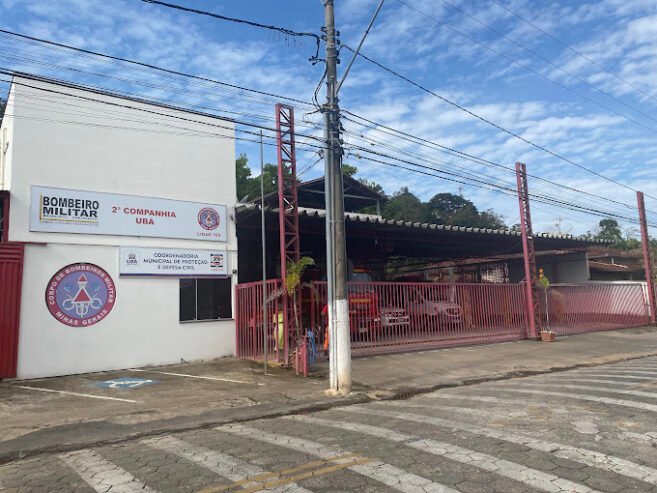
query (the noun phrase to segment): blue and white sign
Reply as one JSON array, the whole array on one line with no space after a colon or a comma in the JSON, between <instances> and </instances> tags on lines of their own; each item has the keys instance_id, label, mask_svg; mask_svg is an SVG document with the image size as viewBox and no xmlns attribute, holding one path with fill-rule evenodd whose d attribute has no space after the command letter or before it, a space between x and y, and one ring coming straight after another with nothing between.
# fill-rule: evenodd
<instances>
[{"instance_id":1,"label":"blue and white sign","mask_svg":"<svg viewBox=\"0 0 657 493\"><path fill-rule=\"evenodd\" d=\"M143 387L159 383L159 381L155 380L138 378L128 377L123 377L105 381L96 382L96 387L114 389L134 389Z\"/></svg>"},{"instance_id":2,"label":"blue and white sign","mask_svg":"<svg viewBox=\"0 0 657 493\"><path fill-rule=\"evenodd\" d=\"M120 247L119 275L147 275L184 277L185 276L227 276L228 268L226 252L221 250L167 249L162 248Z\"/></svg>"}]
</instances>

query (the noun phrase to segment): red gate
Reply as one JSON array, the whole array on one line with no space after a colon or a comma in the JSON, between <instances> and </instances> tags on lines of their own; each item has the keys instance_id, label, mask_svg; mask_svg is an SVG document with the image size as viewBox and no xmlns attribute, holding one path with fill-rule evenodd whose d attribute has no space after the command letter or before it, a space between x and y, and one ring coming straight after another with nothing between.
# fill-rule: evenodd
<instances>
[{"instance_id":1,"label":"red gate","mask_svg":"<svg viewBox=\"0 0 657 493\"><path fill-rule=\"evenodd\" d=\"M21 299L24 248L23 244L9 243L0 243L0 378L11 378L16 377L18 345L19 322Z\"/></svg>"}]
</instances>

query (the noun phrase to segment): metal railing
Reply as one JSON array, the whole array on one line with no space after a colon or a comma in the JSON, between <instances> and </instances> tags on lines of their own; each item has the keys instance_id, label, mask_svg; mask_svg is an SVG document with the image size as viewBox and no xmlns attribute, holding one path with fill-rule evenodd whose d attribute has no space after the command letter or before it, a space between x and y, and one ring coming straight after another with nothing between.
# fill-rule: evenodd
<instances>
[{"instance_id":1,"label":"metal railing","mask_svg":"<svg viewBox=\"0 0 657 493\"><path fill-rule=\"evenodd\" d=\"M575 284L553 284L545 291L539 288L539 311L542 321L542 329L548 326L559 334L569 334L641 326L650 323L649 306L647 302L646 284L638 282L632 283L597 283Z\"/></svg>"},{"instance_id":2,"label":"metal railing","mask_svg":"<svg viewBox=\"0 0 657 493\"><path fill-rule=\"evenodd\" d=\"M415 283L393 282L349 282L348 294L352 351L355 355L519 340L528 337L524 284ZM549 326L560 335L646 325L650 322L645 283L588 283L584 284L554 284L546 291L538 290L541 329ZM280 296L282 281L277 279L266 282L267 312L263 323L262 298L263 282L241 284L236 287L236 344L238 357L260 360L264 359L264 334L266 330L269 361L284 362L297 346L283 326ZM326 301L326 282L314 282L302 289L302 334L306 337L310 328L315 347L321 354L326 336L326 315L322 314Z\"/></svg>"}]
</instances>

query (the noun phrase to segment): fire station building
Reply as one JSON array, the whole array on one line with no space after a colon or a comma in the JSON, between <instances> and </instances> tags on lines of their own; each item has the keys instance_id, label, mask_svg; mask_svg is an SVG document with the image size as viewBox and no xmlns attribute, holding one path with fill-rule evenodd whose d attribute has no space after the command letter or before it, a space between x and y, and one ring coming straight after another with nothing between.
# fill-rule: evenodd
<instances>
[{"instance_id":1,"label":"fire station building","mask_svg":"<svg viewBox=\"0 0 657 493\"><path fill-rule=\"evenodd\" d=\"M0 134L0 200L1 208L0 278L0 377L34 378L212 358L234 354L235 336L233 297L237 263L237 245L234 218L236 197L234 164L234 126L233 122L189 114L33 78L14 78Z\"/></svg>"}]
</instances>

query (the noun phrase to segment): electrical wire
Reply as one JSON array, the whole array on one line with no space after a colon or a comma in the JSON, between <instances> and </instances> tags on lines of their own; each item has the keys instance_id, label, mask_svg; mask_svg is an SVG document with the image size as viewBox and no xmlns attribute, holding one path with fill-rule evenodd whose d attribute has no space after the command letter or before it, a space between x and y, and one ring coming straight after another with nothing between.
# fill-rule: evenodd
<instances>
[{"instance_id":1,"label":"electrical wire","mask_svg":"<svg viewBox=\"0 0 657 493\"><path fill-rule=\"evenodd\" d=\"M603 65L597 62L558 38L554 35L537 25L533 22L512 10L497 0L491 0L496 4L509 13L535 29L575 54L579 57L594 65L599 69L642 94L644 96L657 102L657 100L654 96L610 70Z\"/></svg>"},{"instance_id":2,"label":"electrical wire","mask_svg":"<svg viewBox=\"0 0 657 493\"><path fill-rule=\"evenodd\" d=\"M405 76L394 70L389 68L378 62L368 57L361 52L358 55L374 65L425 92L458 109L483 122L511 136L528 144L533 147L554 157L560 160L570 164L610 182L632 191L636 192L637 190L627 185L617 181L582 165L526 138L513 131L509 130L494 122L439 94L433 91ZM644 193L645 196L657 200L657 197ZM342 46L353 52L351 48L346 45Z\"/></svg>"},{"instance_id":3,"label":"electrical wire","mask_svg":"<svg viewBox=\"0 0 657 493\"><path fill-rule=\"evenodd\" d=\"M3 29L0 29L0 33L46 45L65 49L110 60L118 61L168 74L187 78L205 82L243 91L257 94L278 99L290 101L307 106L312 106L309 102L294 98L280 95L269 92L248 88L209 78L195 75L180 71L169 69L155 65L131 59L111 55L81 48L40 38Z\"/></svg>"},{"instance_id":4,"label":"electrical wire","mask_svg":"<svg viewBox=\"0 0 657 493\"><path fill-rule=\"evenodd\" d=\"M525 46L467 12L447 0L439 0L477 23L523 50L538 58L554 68L562 72L586 85L595 91L600 93L622 105L656 122L656 119L644 112L630 105L592 84L585 79L570 71L556 64L547 58L541 55L535 51ZM397 0L401 2L402 0Z\"/></svg>"},{"instance_id":5,"label":"electrical wire","mask_svg":"<svg viewBox=\"0 0 657 493\"><path fill-rule=\"evenodd\" d=\"M280 32L288 36L295 37L312 37L316 42L317 50L315 56L310 58L310 60L315 60L319 57L320 38L317 34L309 32L300 32L285 28L273 25L269 25L243 19L225 16L207 11L192 8L157 0L140 0L143 2L181 11L211 17L215 19L242 24L258 28Z\"/></svg>"},{"instance_id":6,"label":"electrical wire","mask_svg":"<svg viewBox=\"0 0 657 493\"><path fill-rule=\"evenodd\" d=\"M402 0L397 0L398 2L430 19L436 23L443 26L474 43L508 60L513 64L518 66L545 80L546 80L571 93L587 101L632 123L637 125L650 132L657 134L657 129L648 126L637 120L617 111L616 110L593 99L540 72L510 56L486 44L481 42L470 36L424 12ZM587 82L591 86L596 90L649 119L656 123L657 119L646 113L610 95L598 88ZM564 69L563 70L570 75L575 76ZM557 65L551 64L557 67Z\"/></svg>"}]
</instances>

